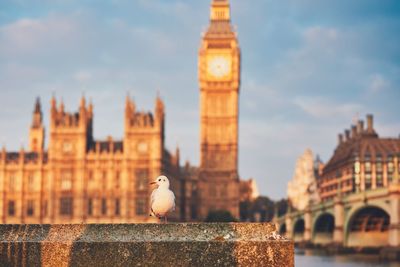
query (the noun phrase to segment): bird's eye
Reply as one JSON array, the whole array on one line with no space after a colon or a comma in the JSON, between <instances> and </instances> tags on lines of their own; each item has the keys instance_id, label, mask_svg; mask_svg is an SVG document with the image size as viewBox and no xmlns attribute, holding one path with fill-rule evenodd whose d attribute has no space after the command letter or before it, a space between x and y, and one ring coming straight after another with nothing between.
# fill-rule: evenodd
<instances>
[{"instance_id":1,"label":"bird's eye","mask_svg":"<svg viewBox=\"0 0 400 267\"><path fill-rule=\"evenodd\" d=\"M165 178L163 181L165 182Z\"/></svg>"},{"instance_id":2,"label":"bird's eye","mask_svg":"<svg viewBox=\"0 0 400 267\"><path fill-rule=\"evenodd\" d=\"M160 181L161 181L161 179L157 180Z\"/></svg>"}]
</instances>

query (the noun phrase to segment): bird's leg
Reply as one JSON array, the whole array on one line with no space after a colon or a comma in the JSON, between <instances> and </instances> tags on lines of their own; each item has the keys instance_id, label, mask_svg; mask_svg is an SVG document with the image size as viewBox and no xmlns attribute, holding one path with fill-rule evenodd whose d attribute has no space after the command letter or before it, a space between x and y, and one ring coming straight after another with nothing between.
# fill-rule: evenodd
<instances>
[{"instance_id":1,"label":"bird's leg","mask_svg":"<svg viewBox=\"0 0 400 267\"><path fill-rule=\"evenodd\" d=\"M167 215L165 215L165 223L167 223Z\"/></svg>"}]
</instances>

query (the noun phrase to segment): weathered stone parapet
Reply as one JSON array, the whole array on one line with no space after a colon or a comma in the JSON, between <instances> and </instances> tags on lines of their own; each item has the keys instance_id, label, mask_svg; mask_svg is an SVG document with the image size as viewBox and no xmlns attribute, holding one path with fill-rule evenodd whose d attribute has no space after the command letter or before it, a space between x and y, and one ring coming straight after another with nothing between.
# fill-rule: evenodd
<instances>
[{"instance_id":1,"label":"weathered stone parapet","mask_svg":"<svg viewBox=\"0 0 400 267\"><path fill-rule=\"evenodd\" d=\"M174 224L114 224L80 225L0 225L0 266L94 266L98 267L103 266L285 266L289 267L294 266L294 253L293 242L279 237L275 233L275 225L266 223L224 223L206 224L196 223L192 224L182 223Z\"/></svg>"}]
</instances>

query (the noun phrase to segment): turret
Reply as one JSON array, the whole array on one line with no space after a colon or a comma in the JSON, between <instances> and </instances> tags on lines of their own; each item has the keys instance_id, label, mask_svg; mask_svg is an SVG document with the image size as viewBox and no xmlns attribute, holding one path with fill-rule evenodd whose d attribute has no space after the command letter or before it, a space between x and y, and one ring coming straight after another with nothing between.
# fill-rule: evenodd
<instances>
[{"instance_id":1,"label":"turret","mask_svg":"<svg viewBox=\"0 0 400 267\"><path fill-rule=\"evenodd\" d=\"M62 98L60 104L59 108L59 112L62 113L63 113L65 108L64 103Z\"/></svg>"},{"instance_id":2,"label":"turret","mask_svg":"<svg viewBox=\"0 0 400 267\"><path fill-rule=\"evenodd\" d=\"M135 105L133 101L128 94L126 97L125 108L125 128L129 126L134 115L136 111L135 109Z\"/></svg>"},{"instance_id":3,"label":"turret","mask_svg":"<svg viewBox=\"0 0 400 267\"><path fill-rule=\"evenodd\" d=\"M43 151L44 147L45 130L43 124L43 116L41 108L40 98L38 97L36 100L33 112L32 121L29 134L29 141L30 151L34 152L38 152Z\"/></svg>"},{"instance_id":4,"label":"turret","mask_svg":"<svg viewBox=\"0 0 400 267\"><path fill-rule=\"evenodd\" d=\"M176 148L176 149L174 157L175 164L179 169L180 163L180 150L178 145Z\"/></svg>"},{"instance_id":5,"label":"turret","mask_svg":"<svg viewBox=\"0 0 400 267\"><path fill-rule=\"evenodd\" d=\"M345 132L345 137L346 141L349 141L350 139L350 131L346 129Z\"/></svg>"},{"instance_id":6,"label":"turret","mask_svg":"<svg viewBox=\"0 0 400 267\"><path fill-rule=\"evenodd\" d=\"M86 100L84 96L83 95L80 101L79 114L79 124L84 127L85 127L86 124L88 124L89 116L88 108L86 106Z\"/></svg>"},{"instance_id":7,"label":"turret","mask_svg":"<svg viewBox=\"0 0 400 267\"><path fill-rule=\"evenodd\" d=\"M366 134L371 137L378 137L378 135L375 130L374 128L373 121L373 116L372 114L368 114L367 117L367 125Z\"/></svg>"},{"instance_id":8,"label":"turret","mask_svg":"<svg viewBox=\"0 0 400 267\"><path fill-rule=\"evenodd\" d=\"M156 100L154 112L137 111L134 102L129 96L126 97L125 112L124 149L124 153L131 155L139 154L142 156L146 155L148 156L151 151L151 156L155 158L161 159L164 147L164 105L162 101L158 96Z\"/></svg>"},{"instance_id":9,"label":"turret","mask_svg":"<svg viewBox=\"0 0 400 267\"><path fill-rule=\"evenodd\" d=\"M164 120L165 112L164 108L164 104L162 100L158 94L156 98L155 110L155 114L157 119L162 121Z\"/></svg>"},{"instance_id":10,"label":"turret","mask_svg":"<svg viewBox=\"0 0 400 267\"><path fill-rule=\"evenodd\" d=\"M357 132L360 136L361 135L364 133L364 121L360 120L359 120L357 124Z\"/></svg>"},{"instance_id":11,"label":"turret","mask_svg":"<svg viewBox=\"0 0 400 267\"><path fill-rule=\"evenodd\" d=\"M92 105L86 106L86 99L83 97L81 98L78 112L66 112L62 99L57 110L56 106L56 102L53 96L51 103L50 140L49 148L51 157L60 152L63 156L68 155L73 155L83 158L92 140L93 107ZM61 146L56 147L58 142Z\"/></svg>"},{"instance_id":12,"label":"turret","mask_svg":"<svg viewBox=\"0 0 400 267\"><path fill-rule=\"evenodd\" d=\"M3 162L4 165L6 162L6 158L7 154L5 145L3 144L1 151L1 159L0 166Z\"/></svg>"},{"instance_id":13,"label":"turret","mask_svg":"<svg viewBox=\"0 0 400 267\"><path fill-rule=\"evenodd\" d=\"M164 141L165 135L165 131L164 133L165 127L165 109L164 104L162 100L158 94L156 98L155 111L156 123L160 128L162 137L162 141Z\"/></svg>"},{"instance_id":14,"label":"turret","mask_svg":"<svg viewBox=\"0 0 400 267\"><path fill-rule=\"evenodd\" d=\"M357 137L357 127L354 125L352 125L351 128L351 138L354 139Z\"/></svg>"},{"instance_id":15,"label":"turret","mask_svg":"<svg viewBox=\"0 0 400 267\"><path fill-rule=\"evenodd\" d=\"M343 134L338 134L338 143L340 146L343 142Z\"/></svg>"}]
</instances>

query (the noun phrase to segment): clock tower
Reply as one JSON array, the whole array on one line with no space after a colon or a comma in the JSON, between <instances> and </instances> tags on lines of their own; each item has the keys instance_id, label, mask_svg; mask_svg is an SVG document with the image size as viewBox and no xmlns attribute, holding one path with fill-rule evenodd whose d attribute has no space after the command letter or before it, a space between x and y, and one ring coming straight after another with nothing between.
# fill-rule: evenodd
<instances>
[{"instance_id":1,"label":"clock tower","mask_svg":"<svg viewBox=\"0 0 400 267\"><path fill-rule=\"evenodd\" d=\"M234 217L239 218L239 186L238 163L238 110L240 79L240 50L236 33L231 24L229 0L213 0L211 5L210 24L207 31L203 36L199 53L200 112L201 116L201 156L199 184L200 199L199 212L202 218L206 217L211 210L228 210Z\"/></svg>"}]
</instances>

